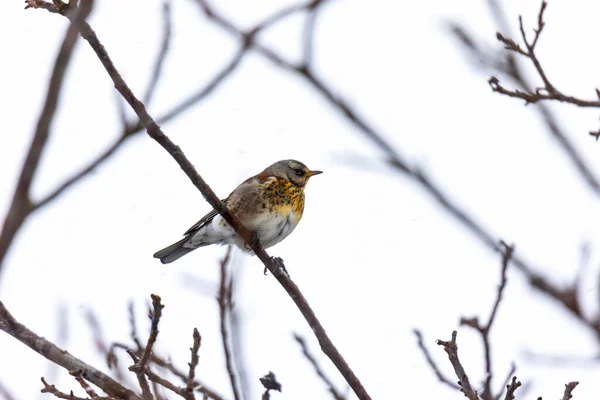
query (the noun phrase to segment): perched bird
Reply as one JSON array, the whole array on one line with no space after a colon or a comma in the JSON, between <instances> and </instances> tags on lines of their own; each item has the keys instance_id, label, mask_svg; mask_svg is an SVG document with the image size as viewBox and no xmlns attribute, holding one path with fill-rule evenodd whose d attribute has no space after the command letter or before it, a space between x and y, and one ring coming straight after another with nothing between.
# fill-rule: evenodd
<instances>
[{"instance_id":1,"label":"perched bird","mask_svg":"<svg viewBox=\"0 0 600 400\"><path fill-rule=\"evenodd\" d=\"M248 179L241 184L223 201L227 207L250 231L254 233L263 247L268 248L280 242L292 232L299 222L303 214L304 206L304 189L310 177L322 173L322 171L311 171L301 162L294 160L282 160L273 164L260 173ZM164 264L170 263L176 260L195 249L212 244L234 244L242 249L246 249L244 241L214 209L206 215L186 232L183 239L155 253L154 257L159 259Z\"/></svg>"}]
</instances>

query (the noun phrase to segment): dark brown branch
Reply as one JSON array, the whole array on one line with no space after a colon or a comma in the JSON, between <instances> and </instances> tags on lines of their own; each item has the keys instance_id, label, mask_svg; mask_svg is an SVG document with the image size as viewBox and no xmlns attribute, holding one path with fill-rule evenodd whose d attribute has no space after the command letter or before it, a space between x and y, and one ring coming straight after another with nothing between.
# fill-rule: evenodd
<instances>
[{"instance_id":1,"label":"dark brown branch","mask_svg":"<svg viewBox=\"0 0 600 400\"><path fill-rule=\"evenodd\" d=\"M159 332L158 327L159 322L162 315L162 310L164 307L161 303L161 299L158 295L151 294L153 309L151 317L151 328L147 343L143 351L142 355L136 363L128 369L136 373L142 392L144 400L152 400L153 397L148 384L145 378L145 369L152 353L153 346L156 341Z\"/></svg>"},{"instance_id":2,"label":"dark brown branch","mask_svg":"<svg viewBox=\"0 0 600 400\"><path fill-rule=\"evenodd\" d=\"M105 392L111 396L129 400L140 400L138 396L132 391L126 388L107 375L70 354L66 351L58 347L51 342L44 338L39 336L20 323L11 315L2 302L0 302L0 330L4 331L36 352L54 363L64 368L69 371L80 370L83 378L99 387Z\"/></svg>"},{"instance_id":3,"label":"dark brown branch","mask_svg":"<svg viewBox=\"0 0 600 400\"><path fill-rule=\"evenodd\" d=\"M32 205L32 212L46 205L57 198L67 190L87 176L105 162L122 147L129 138L143 131L143 127L139 123L126 126L120 135L108 148L85 166L43 198ZM193 106L199 104L211 94L235 71L240 64L245 53L245 49L241 49L234 56L231 61L227 64L203 87L158 118L158 123L163 124L172 120ZM126 124L126 119L122 111L122 121ZM118 101L122 100L121 96Z\"/></svg>"},{"instance_id":4,"label":"dark brown branch","mask_svg":"<svg viewBox=\"0 0 600 400\"><path fill-rule=\"evenodd\" d=\"M572 391L576 388L579 383L580 382L574 381L566 384L565 383L565 388L562 400L569 400L573 397L572 395Z\"/></svg>"},{"instance_id":5,"label":"dark brown branch","mask_svg":"<svg viewBox=\"0 0 600 400\"><path fill-rule=\"evenodd\" d=\"M457 377L458 377L461 390L469 400L479 400L477 393L473 389L470 383L467 375L459 359L456 339L457 335L457 331L453 331L451 341L436 340L438 345L443 346L455 371Z\"/></svg>"},{"instance_id":6,"label":"dark brown branch","mask_svg":"<svg viewBox=\"0 0 600 400\"><path fill-rule=\"evenodd\" d=\"M370 399L369 395L329 338L321 324L298 288L284 271L284 265L281 259L271 258L260 244L253 239L251 233L229 211L210 187L205 182L182 152L163 132L146 110L144 104L139 101L124 81L112 62L105 49L99 41L95 33L88 24L81 24L81 33L95 52L119 91L136 113L149 135L155 140L171 155L213 208L220 213L223 217L250 246L255 253L292 298L315 333L323 350L335 364L360 399Z\"/></svg>"},{"instance_id":7,"label":"dark brown branch","mask_svg":"<svg viewBox=\"0 0 600 400\"><path fill-rule=\"evenodd\" d=\"M537 27L534 31L534 39L530 42L527 38L523 24L522 16L519 16L519 28L525 49L524 49L512 39L505 36L498 31L497 38L503 44L505 49L524 57L530 60L543 83L543 87L538 88L532 91L527 89L523 90L516 89L512 90L502 86L498 78L492 76L488 82L493 91L507 96L524 100L526 104L535 103L542 101L551 100L568 103L581 107L587 107L600 108L600 99L590 100L586 100L565 94L557 89L550 81L539 60L535 52L535 49L545 24L543 17L547 4L543 0L538 14ZM598 139L600 135L600 131L589 133Z\"/></svg>"},{"instance_id":8,"label":"dark brown branch","mask_svg":"<svg viewBox=\"0 0 600 400\"><path fill-rule=\"evenodd\" d=\"M152 73L146 94L143 99L144 104L148 107L155 93L157 85L160 79L164 64L170 45L172 29L171 4L169 0L165 0L163 4L163 36L159 52L156 60L154 64L153 73Z\"/></svg>"},{"instance_id":9,"label":"dark brown branch","mask_svg":"<svg viewBox=\"0 0 600 400\"><path fill-rule=\"evenodd\" d=\"M423 353L425 357L427 362L440 382L456 390L461 388L457 385L452 381L443 375L431 356L423 341L422 333L417 329L412 330L417 338L418 346Z\"/></svg>"},{"instance_id":10,"label":"dark brown branch","mask_svg":"<svg viewBox=\"0 0 600 400\"><path fill-rule=\"evenodd\" d=\"M220 281L219 292L217 298L219 306L220 316L220 326L221 336L227 371L230 379L230 383L235 400L241 400L237 379L237 372L235 368L231 347L228 327L229 323L229 316L232 308L231 293L232 278L229 276L227 267L231 256L231 246L229 246L225 255L220 264Z\"/></svg>"},{"instance_id":11,"label":"dark brown branch","mask_svg":"<svg viewBox=\"0 0 600 400\"><path fill-rule=\"evenodd\" d=\"M467 32L465 28L455 23L450 23L450 29L459 41L468 52L470 56L477 60L479 66L491 69L495 73L502 73L515 82L520 91L530 94L532 85L528 83L526 74L520 66L512 52L499 54L483 50L485 46L477 44L476 40ZM566 155L586 184L596 195L600 195L600 184L593 171L579 153L571 141L559 126L554 114L544 103L537 103L536 111L538 110L552 137L556 140L559 147ZM494 17L501 31L508 32L506 18L496 1L488 1Z\"/></svg>"},{"instance_id":12,"label":"dark brown branch","mask_svg":"<svg viewBox=\"0 0 600 400\"><path fill-rule=\"evenodd\" d=\"M191 369L186 373L180 370L170 362L158 356L153 352L150 357L149 362L167 370L180 379L185 383L185 388L177 389L181 396L185 396L188 391ZM113 343L110 347L109 353L112 358L116 358L115 349L123 349L135 360L136 364L144 351L144 349L138 339L138 344L136 349L130 349L127 345L119 343ZM224 400L224 397L217 393L212 389L208 387L197 379L194 378L191 387L200 392L207 398L215 400ZM135 318L133 313L132 306L130 306L130 318L132 325L132 327L135 326ZM132 337L137 338L137 333L132 329ZM194 337L194 344L191 350L194 351L196 347L196 340ZM200 344L200 337L198 334L198 349ZM195 362L194 355L191 362ZM176 385L172 385L172 387L177 387Z\"/></svg>"},{"instance_id":13,"label":"dark brown branch","mask_svg":"<svg viewBox=\"0 0 600 400\"><path fill-rule=\"evenodd\" d=\"M297 334L294 334L294 338L299 344L301 346L302 352L305 357L313 367L316 373L327 386L328 391L330 392L334 399L339 400L344 400L347 398L339 392L335 387L332 381L326 376L321 367L315 358L310 352L304 338Z\"/></svg>"},{"instance_id":14,"label":"dark brown branch","mask_svg":"<svg viewBox=\"0 0 600 400\"><path fill-rule=\"evenodd\" d=\"M41 380L44 386L45 387L41 389L41 393L49 393L54 395L55 397L63 399L74 400L88 400L88 399L80 397L74 395L72 391L68 394L62 392L58 390L55 386L56 385L49 385L43 377L42 376Z\"/></svg>"},{"instance_id":15,"label":"dark brown branch","mask_svg":"<svg viewBox=\"0 0 600 400\"><path fill-rule=\"evenodd\" d=\"M194 390L195 382L195 370L199 362L199 356L198 354L201 342L201 337L197 328L194 328L193 337L193 345L190 349L191 353L191 360L189 364L189 369L187 381L186 385L187 397L184 397L188 400L195 400Z\"/></svg>"},{"instance_id":16,"label":"dark brown branch","mask_svg":"<svg viewBox=\"0 0 600 400\"><path fill-rule=\"evenodd\" d=\"M135 373L138 380L138 383L142 391L142 396L143 400L154 400L154 397L150 388L150 386L146 378L145 372L147 368L146 364L141 371L134 369L135 366L139 364L141 358L137 356L133 350L129 349L127 351L134 363L129 369Z\"/></svg>"},{"instance_id":17,"label":"dark brown branch","mask_svg":"<svg viewBox=\"0 0 600 400\"><path fill-rule=\"evenodd\" d=\"M491 385L493 377L490 339L489 334L500 304L507 281L506 272L514 251L514 247L501 242L501 246L504 247L502 254L501 279L496 298L487 322L483 325L480 324L478 317L466 318L461 318L460 325L466 325L471 327L479 332L482 338L484 348L485 360L485 378L483 391L480 396L486 400L492 400L493 398Z\"/></svg>"},{"instance_id":18,"label":"dark brown branch","mask_svg":"<svg viewBox=\"0 0 600 400\"><path fill-rule=\"evenodd\" d=\"M205 0L197 0L202 10L211 21L236 36L242 38L246 44L280 68L303 78L337 110L356 126L363 135L372 141L375 146L385 153L391 166L397 171L407 175L417 183L447 212L454 217L488 248L496 252L502 250L497 241L496 236L487 230L471 215L452 200L435 182L416 166L411 167L409 162L404 158L360 115L349 107L342 97L336 94L309 70L288 62L273 51L263 45L247 40L247 36L233 24L214 11ZM556 286L520 257L514 255L513 264L519 271L525 275L531 286L557 301L574 314L600 337L600 321L589 321L581 312L578 301L573 295L570 288L564 289ZM584 161L558 126L553 116L547 108L538 105L545 121L553 135L561 145L589 186L596 194L600 196L600 184ZM514 72L514 78L519 80L522 85L526 85L522 72ZM510 68L515 71L514 62L509 62Z\"/></svg>"},{"instance_id":19,"label":"dark brown branch","mask_svg":"<svg viewBox=\"0 0 600 400\"><path fill-rule=\"evenodd\" d=\"M510 384L506 384L506 394L504 399L507 400L514 400L515 398L514 394L517 389L522 385L520 381L517 381L517 377L513 376L511 381Z\"/></svg>"},{"instance_id":20,"label":"dark brown branch","mask_svg":"<svg viewBox=\"0 0 600 400\"><path fill-rule=\"evenodd\" d=\"M77 26L87 18L92 8L92 1L82 1L82 5L77 10L73 10L73 24L69 25L57 56L49 83L44 105L38 121L34 135L21 170L9 209L6 215L0 236L0 274L3 267L3 261L14 238L25 220L32 211L31 186L50 133L50 128L53 121L64 80L65 72L71 59L75 44L79 36Z\"/></svg>"},{"instance_id":21,"label":"dark brown branch","mask_svg":"<svg viewBox=\"0 0 600 400\"><path fill-rule=\"evenodd\" d=\"M197 172L178 146L173 143L162 131L155 121L148 113L143 103L139 101L120 75L106 51L89 25L84 23L80 28L81 35L86 39L99 58L114 83L116 88L137 114L141 123L146 129L148 134L156 141L171 155L213 208L219 213L250 246L258 257L284 288L296 304L316 335L323 350L331 359L360 399L370 399L370 397L360 382L331 341L301 292L285 272L285 268L282 260L278 258L271 258L257 241L253 240L251 233L229 211ZM60 13L58 9L52 10L52 7L46 4L46 8L53 12Z\"/></svg>"}]
</instances>

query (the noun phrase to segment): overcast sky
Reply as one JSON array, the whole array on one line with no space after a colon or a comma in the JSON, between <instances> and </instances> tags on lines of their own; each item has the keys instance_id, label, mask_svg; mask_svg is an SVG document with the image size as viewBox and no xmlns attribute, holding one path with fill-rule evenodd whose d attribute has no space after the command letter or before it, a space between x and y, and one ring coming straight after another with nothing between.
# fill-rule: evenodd
<instances>
[{"instance_id":1,"label":"overcast sky","mask_svg":"<svg viewBox=\"0 0 600 400\"><path fill-rule=\"evenodd\" d=\"M241 67L209 99L161 127L183 150L215 192L224 198L237 184L279 159L295 158L325 173L310 180L303 219L291 236L268 252L283 258L292 277L300 287L333 340L374 399L463 397L438 383L415 343L412 328L422 329L432 354L448 377L454 376L443 349L435 345L435 339L449 339L461 315L488 317L499 280L500 256L489 251L412 181L386 167L381 153L304 81L278 69L258 55L248 55ZM496 28L484 0L410 2L334 0L319 14L315 39L315 71L385 136L401 154L425 171L457 202L500 239L516 244L518 254L559 282L569 283L580 265L582 244L589 243L591 251L582 294L589 316L597 314L599 196L591 192L549 135L534 108L491 92L486 74L467 58L446 28L448 21L461 22L494 50L501 46L495 39ZM165 267L151 255L177 239L211 208L164 150L144 134L137 134L104 166L26 222L6 259L0 283L0 298L19 321L51 341L59 338L59 314L67 314L69 330L64 348L107 372L83 315L90 309L97 314L109 340L128 342L127 303L135 301L141 333L147 333L146 308L150 293L160 294L165 305L157 349L183 367L187 366L193 326L198 328L203 336L198 376L231 399L220 339L215 293L223 247L202 248ZM567 381L580 380L575 399L591 398L599 393L598 366L558 368L529 360L524 353L597 355L597 340L554 303L531 290L518 272L510 269L508 286L492 335L496 391L515 360L518 379L531 384L526 398L559 398ZM0 14L0 112L3 124L0 151L0 209L6 211L46 93L48 78L67 25L66 19L40 10L24 10L22 1L8 0ZM240 286L236 304L242 316L245 363L248 367L251 399L260 397L259 377L273 370L284 387L273 399L328 399L326 389L303 357L291 333L302 333L332 379L343 389L344 381L320 350L311 330L273 277L265 277L258 258L235 254ZM49 192L110 144L121 131L114 87L89 45L80 40L69 68L56 119L33 189L37 198ZM156 118L203 85L235 55L238 42L204 18L193 0L173 0L173 37L164 75L149 111ZM598 5L591 1L551 2L537 52L554 84L567 93L593 99L600 63L596 40ZM135 94L142 95L162 36L161 1L96 0L90 23ZM79 389L73 379L6 334L0 334L0 381L21 399L41 398L39 376L50 378L61 390ZM563 128L594 172L600 176L599 146L586 133L599 128L598 112L553 104ZM303 19L297 15L268 30L260 39L291 60L299 60ZM219 1L219 10L247 28L291 1ZM483 380L481 340L471 329L459 328L460 356L473 384ZM514 32L519 13L532 28L539 8L539 1L502 2Z\"/></svg>"}]
</instances>

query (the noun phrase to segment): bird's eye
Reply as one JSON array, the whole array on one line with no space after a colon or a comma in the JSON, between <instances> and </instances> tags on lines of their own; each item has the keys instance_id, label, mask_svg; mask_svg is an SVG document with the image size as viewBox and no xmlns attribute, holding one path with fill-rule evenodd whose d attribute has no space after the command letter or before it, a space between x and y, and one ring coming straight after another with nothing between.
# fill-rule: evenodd
<instances>
[{"instance_id":1,"label":"bird's eye","mask_svg":"<svg viewBox=\"0 0 600 400\"><path fill-rule=\"evenodd\" d=\"M304 171L301 169L294 169L294 173L295 172L297 176L302 176L304 175Z\"/></svg>"}]
</instances>

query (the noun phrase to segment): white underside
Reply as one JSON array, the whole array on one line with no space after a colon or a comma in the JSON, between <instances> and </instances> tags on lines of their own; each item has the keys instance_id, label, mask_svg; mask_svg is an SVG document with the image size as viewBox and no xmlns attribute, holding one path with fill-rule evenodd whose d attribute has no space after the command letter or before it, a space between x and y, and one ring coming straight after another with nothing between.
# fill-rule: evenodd
<instances>
[{"instance_id":1,"label":"white underside","mask_svg":"<svg viewBox=\"0 0 600 400\"><path fill-rule=\"evenodd\" d=\"M274 216L267 213L257 218L246 226L249 230L256 232L260 242L264 248L268 248L278 243L284 239L294 230L295 226L292 221L296 220L294 212L285 217ZM236 234L228 223L224 221L221 215L216 215L212 221L201 228L183 247L194 248L210 244L235 245L245 250L245 242Z\"/></svg>"}]
</instances>

